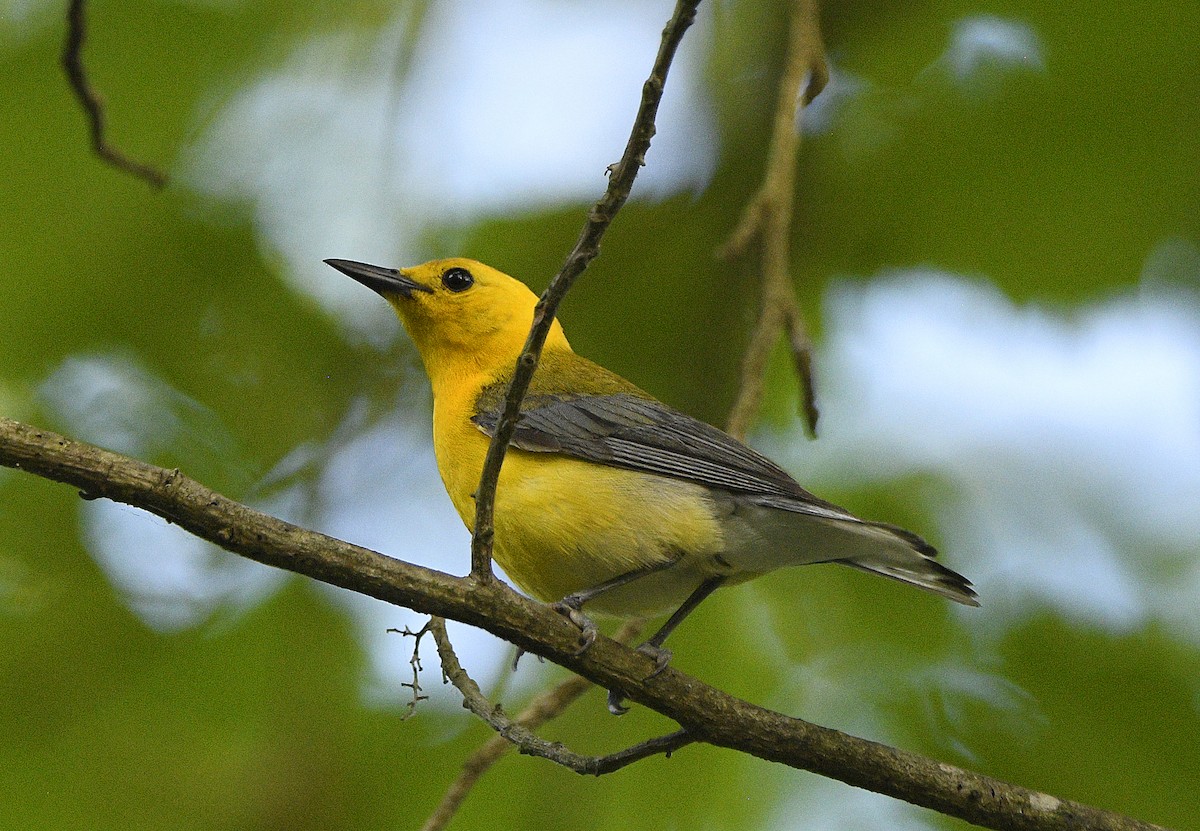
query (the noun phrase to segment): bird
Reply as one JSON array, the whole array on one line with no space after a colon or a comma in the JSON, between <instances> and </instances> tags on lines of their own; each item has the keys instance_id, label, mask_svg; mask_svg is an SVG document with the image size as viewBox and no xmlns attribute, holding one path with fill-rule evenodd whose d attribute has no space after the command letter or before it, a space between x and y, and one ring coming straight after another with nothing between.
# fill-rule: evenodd
<instances>
[{"instance_id":1,"label":"bird","mask_svg":"<svg viewBox=\"0 0 1200 831\"><path fill-rule=\"evenodd\" d=\"M581 628L581 650L595 640L597 630L588 612L620 617L671 616L639 649L655 660L655 674L665 668L672 654L662 644L681 621L718 587L740 583L786 566L829 562L898 580L971 607L980 605L969 580L935 560L936 550L917 534L887 523L866 520L805 490L777 464L721 430L661 402L626 379L573 351L558 320L553 320L526 396L499 476L494 505L494 559L520 588L564 613ZM422 359L433 393L433 447L440 476L456 511L471 531L475 521L475 496L489 443L497 428L507 389L530 330L538 298L524 283L488 265L467 258L447 258L399 270L336 258L324 262L382 296L394 309ZM623 713L620 691L610 691L609 709Z\"/></svg>"}]
</instances>

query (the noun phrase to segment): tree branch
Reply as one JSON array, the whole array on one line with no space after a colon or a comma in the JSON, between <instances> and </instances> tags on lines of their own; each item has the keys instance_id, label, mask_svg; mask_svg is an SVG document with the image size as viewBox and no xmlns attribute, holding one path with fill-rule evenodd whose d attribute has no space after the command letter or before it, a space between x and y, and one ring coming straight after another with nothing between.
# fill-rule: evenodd
<instances>
[{"instance_id":1,"label":"tree branch","mask_svg":"<svg viewBox=\"0 0 1200 831\"><path fill-rule=\"evenodd\" d=\"M157 189L163 188L168 180L166 175L154 167L132 159L108 143L106 136L104 105L99 95L91 84L82 62L82 50L86 37L86 0L70 0L67 12L67 30L61 61L71 87L83 108L88 121L91 141L94 152L103 160L115 167L144 180Z\"/></svg>"},{"instance_id":2,"label":"tree branch","mask_svg":"<svg viewBox=\"0 0 1200 831\"><path fill-rule=\"evenodd\" d=\"M581 757L528 733L534 718L511 720L489 704L457 662L438 616L432 628L447 674L464 692L464 699L501 733L522 736L522 748L549 747L581 773L601 773L698 739L825 775L996 829L1153 829L1157 826L1035 792L919 756L814 725L743 702L670 668L650 678L651 661L603 636L582 656L575 653L577 629L559 616L491 579L492 512L498 475L516 418L559 302L598 252L600 239L628 196L654 131L654 118L672 58L700 0L680 0L667 28L624 155L612 172L608 190L591 212L575 248L542 297L482 473L472 552L472 579L457 579L282 522L217 494L177 471L162 469L0 417L0 464L76 486L86 498L109 498L150 511L236 554L436 616L444 615L484 629L562 665L601 686L622 689L632 699L680 722L682 730L605 757ZM804 72L811 74L805 104L820 90L825 77L815 25L801 33L801 19L817 20L814 0L800 0L794 17L788 67L781 86L767 175L729 244L733 254L761 235L764 249L764 310L755 334L753 355L766 354L780 331L787 329L801 376L810 428L815 428L809 347L787 273L787 231L790 223L798 93ZM103 104L87 78L81 55L86 32L84 0L70 0L63 66L88 118L94 151L107 162L162 188L166 175L129 158L106 142ZM761 399L761 383L745 385L729 429L743 434ZM563 707L586 687L585 682L574 678L560 686ZM760 377L766 359L748 356L742 379Z\"/></svg>"},{"instance_id":3,"label":"tree branch","mask_svg":"<svg viewBox=\"0 0 1200 831\"><path fill-rule=\"evenodd\" d=\"M476 495L477 505L472 542L471 577L480 582L492 581L493 522L495 495L501 466L516 426L520 405L527 391L559 303L578 277L598 254L600 242L609 225L628 197L655 131L654 121L672 60L685 32L694 20L700 0L678 0L672 16L664 29L659 49L649 77L643 86L641 102L623 156L610 171L609 185L604 195L590 210L583 230L561 269L548 286L536 306L531 330L509 385L503 409L485 459Z\"/></svg>"},{"instance_id":4,"label":"tree branch","mask_svg":"<svg viewBox=\"0 0 1200 831\"><path fill-rule=\"evenodd\" d=\"M492 727L501 737L514 745L520 753L545 758L578 773L598 776L615 771L648 756L671 752L695 741L684 729L644 742L614 754L596 757L577 754L559 743L543 740L518 721L507 716L499 705L493 705L484 695L459 662L447 635L443 618L435 616L430 620L429 629L435 640L444 675L462 694L464 706Z\"/></svg>"},{"instance_id":5,"label":"tree branch","mask_svg":"<svg viewBox=\"0 0 1200 831\"><path fill-rule=\"evenodd\" d=\"M763 183L747 205L736 228L717 255L730 260L742 254L756 238L761 243L762 294L760 315L743 359L743 383L726 428L734 436L744 436L761 406L767 360L781 333L786 330L800 386L801 409L809 436L815 436L819 413L816 402L811 345L795 295L789 271L796 156L800 140L800 120L804 108L829 81L819 25L819 11L816 0L797 0L793 8L786 64L780 85Z\"/></svg>"},{"instance_id":6,"label":"tree branch","mask_svg":"<svg viewBox=\"0 0 1200 831\"><path fill-rule=\"evenodd\" d=\"M413 651L409 662L412 673L412 682L401 682L401 687L409 688L412 692L411 698L406 704L406 708L401 720L406 720L415 715L420 702L429 698L422 694L422 688L420 684L420 674L424 669L421 661L419 652L421 640L430 630L430 623L415 632L406 627L404 629L388 628L386 632L414 638Z\"/></svg>"},{"instance_id":7,"label":"tree branch","mask_svg":"<svg viewBox=\"0 0 1200 831\"><path fill-rule=\"evenodd\" d=\"M792 718L738 699L670 667L653 676L654 660L601 635L587 651L577 654L578 628L548 607L519 595L500 582L458 578L386 556L276 519L225 497L174 470L163 469L0 416L0 464L74 486L89 498L108 498L147 510L210 542L242 556L423 613L454 619L483 629L585 677L605 689L622 689L629 698L674 720L695 739L809 771L945 813L982 826L1007 831L1150 831L1158 826L1041 793L924 757Z\"/></svg>"},{"instance_id":8,"label":"tree branch","mask_svg":"<svg viewBox=\"0 0 1200 831\"><path fill-rule=\"evenodd\" d=\"M481 776L515 746L503 735L495 735L486 741L464 761L460 774L447 789L441 801L422 827L421 831L440 831L449 823ZM513 720L531 732L560 715L586 692L595 686L580 675L572 675L563 681L535 697ZM613 636L614 640L624 644L636 637L644 624L640 619L625 622Z\"/></svg>"}]
</instances>

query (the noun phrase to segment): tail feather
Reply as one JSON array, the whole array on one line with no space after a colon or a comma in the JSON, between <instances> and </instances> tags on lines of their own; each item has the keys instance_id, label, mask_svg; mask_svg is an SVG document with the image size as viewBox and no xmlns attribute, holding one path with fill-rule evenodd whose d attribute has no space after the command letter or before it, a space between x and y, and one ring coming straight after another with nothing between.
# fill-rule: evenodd
<instances>
[{"instance_id":1,"label":"tail feather","mask_svg":"<svg viewBox=\"0 0 1200 831\"><path fill-rule=\"evenodd\" d=\"M732 497L725 504L724 527L726 546L720 557L736 572L748 575L763 574L780 567L833 562L907 583L965 605L978 606L979 602L969 580L936 561L936 549L917 534L887 523L864 521L848 513L817 516L806 512L781 509L781 505L742 501Z\"/></svg>"},{"instance_id":2,"label":"tail feather","mask_svg":"<svg viewBox=\"0 0 1200 831\"><path fill-rule=\"evenodd\" d=\"M839 563L859 570L891 578L936 593L961 604L978 607L980 603L970 581L964 576L934 560L937 553L935 548L919 536L901 528L883 523L869 523L872 527L888 532L903 541L908 546L903 559L899 560L893 556L881 557L866 557L838 560Z\"/></svg>"}]
</instances>

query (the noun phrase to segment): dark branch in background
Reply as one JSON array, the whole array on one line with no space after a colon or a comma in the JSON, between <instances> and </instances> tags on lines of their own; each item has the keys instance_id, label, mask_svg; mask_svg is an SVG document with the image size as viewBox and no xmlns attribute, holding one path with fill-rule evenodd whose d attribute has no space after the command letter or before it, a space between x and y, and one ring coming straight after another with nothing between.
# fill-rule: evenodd
<instances>
[{"instance_id":1,"label":"dark branch in background","mask_svg":"<svg viewBox=\"0 0 1200 831\"><path fill-rule=\"evenodd\" d=\"M816 0L797 0L793 9L785 68L780 84L769 152L762 185L747 205L736 229L717 255L729 260L742 255L756 239L761 245L762 294L760 316L743 359L742 376L744 381L726 428L734 436L744 437L759 410L763 395L767 361L780 334L786 330L800 385L801 410L810 436L815 436L819 413L815 401L812 350L790 276L790 238L793 207L796 156L800 140L800 119L804 107L817 95L829 80L819 25L819 11Z\"/></svg>"},{"instance_id":2,"label":"dark branch in background","mask_svg":"<svg viewBox=\"0 0 1200 831\"><path fill-rule=\"evenodd\" d=\"M609 225L626 200L655 132L654 121L672 60L684 33L694 20L700 0L679 0L663 32L662 39L650 76L644 84L641 101L626 148L620 160L611 170L608 188L603 196L590 211L580 236L561 269L542 295L535 310L532 327L508 388L504 407L488 450L476 495L477 505L472 542L471 577L480 582L492 581L493 521L495 496L501 465L514 432L521 402L528 388L559 304L576 279L599 253L599 244Z\"/></svg>"},{"instance_id":3,"label":"dark branch in background","mask_svg":"<svg viewBox=\"0 0 1200 831\"><path fill-rule=\"evenodd\" d=\"M509 738L498 734L489 739L464 761L460 774L447 789L441 801L422 827L421 831L440 831L449 823L481 776L515 746ZM594 685L587 679L577 675L573 675L536 697L512 720L531 732L560 715ZM614 640L626 644L640 632L644 622L636 620L625 622L613 636Z\"/></svg>"},{"instance_id":4,"label":"dark branch in background","mask_svg":"<svg viewBox=\"0 0 1200 831\"><path fill-rule=\"evenodd\" d=\"M461 666L446 633L444 619L434 616L430 621L429 628L435 640L444 675L462 694L465 707L486 722L502 737L516 746L520 753L543 757L581 774L600 775L613 772L641 759L661 753L668 754L696 740L683 730L643 742L620 752L601 757L585 756L575 753L561 744L544 740L534 734L526 726L507 716L499 705L493 705Z\"/></svg>"},{"instance_id":5,"label":"dark branch in background","mask_svg":"<svg viewBox=\"0 0 1200 831\"><path fill-rule=\"evenodd\" d=\"M92 145L95 153L103 160L115 167L144 180L159 190L167 184L167 176L156 168L132 159L108 143L106 136L104 105L98 93L92 86L82 63L82 50L86 37L86 0L70 0L67 12L67 32L61 61L71 87L83 108L88 120Z\"/></svg>"},{"instance_id":6,"label":"dark branch in background","mask_svg":"<svg viewBox=\"0 0 1200 831\"><path fill-rule=\"evenodd\" d=\"M0 464L74 486L87 498L107 498L149 511L233 553L422 613L454 619L480 628L585 677L604 689L622 689L627 697L676 721L694 740L728 748L829 777L1001 831L1151 831L1158 826L1055 797L791 717L737 699L671 667L651 677L654 660L601 635L582 655L578 651L578 627L546 605L526 599L500 582L456 578L292 525L226 498L176 471L163 469L0 416Z\"/></svg>"}]
</instances>

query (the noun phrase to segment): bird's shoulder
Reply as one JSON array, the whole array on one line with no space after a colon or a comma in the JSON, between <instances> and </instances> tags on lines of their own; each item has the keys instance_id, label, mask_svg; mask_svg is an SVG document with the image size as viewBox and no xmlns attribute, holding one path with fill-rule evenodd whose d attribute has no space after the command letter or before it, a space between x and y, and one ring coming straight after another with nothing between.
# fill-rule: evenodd
<instances>
[{"instance_id":1,"label":"bird's shoulder","mask_svg":"<svg viewBox=\"0 0 1200 831\"><path fill-rule=\"evenodd\" d=\"M593 396L623 394L642 399L653 400L651 396L631 382L602 366L569 350L547 349L543 353L526 395L522 402L521 411L525 412L561 401L573 401ZM510 369L483 386L477 399L475 409L477 414L498 413L502 410L512 373Z\"/></svg>"}]
</instances>

